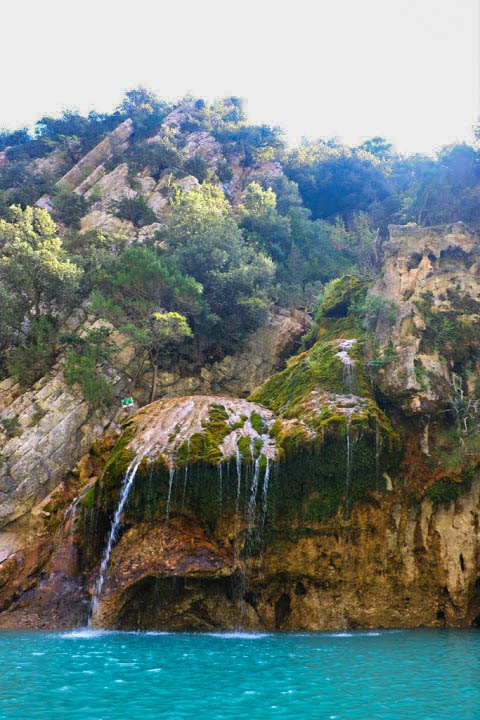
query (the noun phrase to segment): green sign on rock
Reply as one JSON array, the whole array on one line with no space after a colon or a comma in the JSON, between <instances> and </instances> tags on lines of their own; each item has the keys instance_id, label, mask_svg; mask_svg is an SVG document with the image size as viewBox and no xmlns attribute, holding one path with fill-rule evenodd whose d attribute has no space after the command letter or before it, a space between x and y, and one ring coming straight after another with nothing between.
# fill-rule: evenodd
<instances>
[{"instance_id":1,"label":"green sign on rock","mask_svg":"<svg viewBox=\"0 0 480 720\"><path fill-rule=\"evenodd\" d=\"M133 406L133 399L132 397L128 397L123 399L122 398L121 404L123 408Z\"/></svg>"}]
</instances>

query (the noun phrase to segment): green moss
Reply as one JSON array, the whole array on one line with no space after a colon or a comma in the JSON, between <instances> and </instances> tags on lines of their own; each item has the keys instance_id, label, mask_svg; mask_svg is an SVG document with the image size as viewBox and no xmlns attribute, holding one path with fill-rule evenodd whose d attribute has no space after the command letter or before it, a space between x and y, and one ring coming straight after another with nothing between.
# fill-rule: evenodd
<instances>
[{"instance_id":1,"label":"green moss","mask_svg":"<svg viewBox=\"0 0 480 720\"><path fill-rule=\"evenodd\" d=\"M352 306L362 300L373 281L372 277L353 274L332 280L327 286L315 310L311 329L303 338L303 348L309 348L319 339L326 339L326 336L339 337L339 331L342 337L351 337L350 333L355 333L355 326L351 311Z\"/></svg>"},{"instance_id":2,"label":"green moss","mask_svg":"<svg viewBox=\"0 0 480 720\"><path fill-rule=\"evenodd\" d=\"M250 438L243 436L239 436L237 443L238 449L242 457L250 459L251 457L251 447Z\"/></svg>"},{"instance_id":3,"label":"green moss","mask_svg":"<svg viewBox=\"0 0 480 720\"><path fill-rule=\"evenodd\" d=\"M130 423L125 429L121 436L114 447L105 466L102 481L103 487L108 490L118 488L123 477L129 465L135 457L134 451L127 447L133 438L135 433L135 426Z\"/></svg>"},{"instance_id":4,"label":"green moss","mask_svg":"<svg viewBox=\"0 0 480 720\"><path fill-rule=\"evenodd\" d=\"M176 467L180 468L194 463L203 462L214 464L218 464L223 458L221 451L219 447L225 438L233 429L227 423L229 415L224 406L219 404L212 404L209 409L208 414L208 420L202 424L204 432L194 434L178 448L176 456Z\"/></svg>"},{"instance_id":5,"label":"green moss","mask_svg":"<svg viewBox=\"0 0 480 720\"><path fill-rule=\"evenodd\" d=\"M423 499L429 499L435 504L449 503L455 501L471 489L471 484L476 472L475 468L469 467L462 470L460 477L460 481L453 480L448 477L439 478L427 488L423 495Z\"/></svg>"},{"instance_id":6,"label":"green moss","mask_svg":"<svg viewBox=\"0 0 480 720\"><path fill-rule=\"evenodd\" d=\"M257 412L253 411L250 416L250 422L255 431L260 435L264 434L267 429L267 425L263 417Z\"/></svg>"},{"instance_id":7,"label":"green moss","mask_svg":"<svg viewBox=\"0 0 480 720\"><path fill-rule=\"evenodd\" d=\"M332 392L348 392L349 388L343 376L344 369L343 365L337 354L339 348L335 345L318 343L310 350L295 357L286 369L272 376L250 399L264 405L275 412L281 412L287 417L295 416L298 405L311 391L320 386L325 388Z\"/></svg>"},{"instance_id":8,"label":"green moss","mask_svg":"<svg viewBox=\"0 0 480 720\"><path fill-rule=\"evenodd\" d=\"M86 508L91 508L94 506L95 502L95 485L93 485L88 491L85 496L83 500L83 506Z\"/></svg>"},{"instance_id":9,"label":"green moss","mask_svg":"<svg viewBox=\"0 0 480 720\"><path fill-rule=\"evenodd\" d=\"M475 361L480 345L480 323L478 317L480 306L478 302L466 295L461 296L451 289L448 293L452 305L449 310L436 310L432 293L424 293L414 301L425 323L425 328L422 332L421 339L420 351L427 353L437 352L447 360L451 365L460 363L465 364Z\"/></svg>"}]
</instances>

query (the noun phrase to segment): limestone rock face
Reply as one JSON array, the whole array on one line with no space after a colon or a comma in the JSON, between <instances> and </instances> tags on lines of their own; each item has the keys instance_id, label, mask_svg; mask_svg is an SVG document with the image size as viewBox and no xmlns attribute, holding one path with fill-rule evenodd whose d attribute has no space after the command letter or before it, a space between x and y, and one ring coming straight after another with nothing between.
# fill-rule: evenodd
<instances>
[{"instance_id":1,"label":"limestone rock face","mask_svg":"<svg viewBox=\"0 0 480 720\"><path fill-rule=\"evenodd\" d=\"M213 533L186 516L176 516L165 525L140 524L127 531L115 548L101 615L101 624L107 627L130 629L164 628L205 630L244 627L256 629L313 630L412 627L461 627L480 622L480 596L478 592L478 564L480 541L476 519L480 506L480 484L478 480L458 503L434 507L426 501L420 509L411 510L389 497L376 508L370 506L359 508L348 527L310 525L309 531L271 540L260 556L240 558L233 541L236 521L220 524Z\"/></svg>"},{"instance_id":2,"label":"limestone rock face","mask_svg":"<svg viewBox=\"0 0 480 720\"><path fill-rule=\"evenodd\" d=\"M0 627L67 627L84 622L112 518L130 479L122 515L122 531L110 557L96 620L107 628L196 630L239 627L318 630L342 628L480 626L480 495L478 431L466 433L447 411L455 386L472 399L479 378L480 318L479 248L476 235L461 224L438 228L394 227L383 245L384 269L368 294L385 300L371 329L362 328L350 308L364 300L367 286L363 278L344 278L327 300L305 350L282 365L306 328L301 315L279 311L237 353L184 378L174 367L158 374L160 399L125 418L121 428L105 414L90 412L76 392L66 391L58 371L24 395L8 380L0 386L1 415L8 421L0 443ZM128 367L135 362L127 348L118 363ZM86 320L81 314L69 320L73 332ZM108 425L102 441L91 442ZM144 187L153 187L147 174Z\"/></svg>"},{"instance_id":3,"label":"limestone rock face","mask_svg":"<svg viewBox=\"0 0 480 720\"><path fill-rule=\"evenodd\" d=\"M160 372L158 380L159 396L170 397L194 394L220 394L227 393L233 396L245 397L251 393L281 366L282 361L297 348L301 337L309 327L310 319L304 312L278 309L272 312L266 324L247 337L244 347L238 352L210 365L206 365L199 374L183 377L171 372Z\"/></svg>"},{"instance_id":4,"label":"limestone rock face","mask_svg":"<svg viewBox=\"0 0 480 720\"><path fill-rule=\"evenodd\" d=\"M214 166L221 156L221 148L219 144L212 135L205 131L198 131L187 136L184 151L189 157L198 156L210 166Z\"/></svg>"},{"instance_id":5,"label":"limestone rock face","mask_svg":"<svg viewBox=\"0 0 480 720\"><path fill-rule=\"evenodd\" d=\"M461 223L433 228L419 227L413 224L405 226L390 226L390 238L383 243L384 265L381 276L370 292L394 304L394 319L380 315L376 336L381 348L391 345L397 356L378 376L382 391L397 402L404 412L425 413L438 408L451 392L452 373L464 354L479 347L480 333L480 277L479 272L480 248L477 235Z\"/></svg>"},{"instance_id":6,"label":"limestone rock face","mask_svg":"<svg viewBox=\"0 0 480 720\"><path fill-rule=\"evenodd\" d=\"M114 153L126 147L129 138L133 132L133 124L131 119L127 119L112 132L94 148L81 159L76 165L61 178L58 184L73 190L77 188L99 166L111 158Z\"/></svg>"},{"instance_id":7,"label":"limestone rock face","mask_svg":"<svg viewBox=\"0 0 480 720\"><path fill-rule=\"evenodd\" d=\"M13 438L0 432L0 454L2 458L0 469L0 528L25 515L44 497L57 486L79 457L87 451L94 437L103 433L111 420L111 411L92 411L79 393L67 389L61 373L55 373L42 379L31 391L21 393L10 379L0 383L0 412L5 420L16 418L19 427Z\"/></svg>"},{"instance_id":8,"label":"limestone rock face","mask_svg":"<svg viewBox=\"0 0 480 720\"><path fill-rule=\"evenodd\" d=\"M149 405L137 412L131 421L135 431L133 439L126 446L126 451L130 450L134 456L144 458L147 463L163 456L168 466L173 467L181 461L179 454L183 449L185 453L184 465L192 461L194 455L199 455L193 445L202 435L202 443L207 442L211 443L211 447L207 449L214 463L235 457L240 439L245 439L252 443L252 455L255 441L260 441L262 455L273 459L277 453L275 443L269 432L273 423L273 413L260 406L242 399L218 396L204 396L200 395L177 398L165 398ZM255 416L259 417L260 429L254 420ZM218 430L218 437L209 437L208 433L215 435ZM212 409L215 414L212 418Z\"/></svg>"}]
</instances>

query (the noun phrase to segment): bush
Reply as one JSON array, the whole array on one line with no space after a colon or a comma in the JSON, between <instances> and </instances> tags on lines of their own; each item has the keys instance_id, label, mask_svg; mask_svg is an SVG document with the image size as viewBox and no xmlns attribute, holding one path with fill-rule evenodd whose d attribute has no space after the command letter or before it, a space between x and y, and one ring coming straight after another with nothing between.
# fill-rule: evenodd
<instances>
[{"instance_id":1,"label":"bush","mask_svg":"<svg viewBox=\"0 0 480 720\"><path fill-rule=\"evenodd\" d=\"M55 219L70 227L77 229L80 227L80 221L84 215L88 212L91 203L83 197L68 189L60 189L55 196L54 200L55 210L54 215Z\"/></svg>"},{"instance_id":2,"label":"bush","mask_svg":"<svg viewBox=\"0 0 480 720\"><path fill-rule=\"evenodd\" d=\"M370 332L376 326L378 321L381 317L389 323L395 322L395 317L397 306L393 301L386 300L380 296L367 294L364 298L353 302L350 309L354 317L355 323L359 329L364 329Z\"/></svg>"},{"instance_id":3,"label":"bush","mask_svg":"<svg viewBox=\"0 0 480 720\"><path fill-rule=\"evenodd\" d=\"M231 181L233 177L233 172L227 162L219 162L216 169L217 177L221 183L227 183Z\"/></svg>"},{"instance_id":4,"label":"bush","mask_svg":"<svg viewBox=\"0 0 480 720\"><path fill-rule=\"evenodd\" d=\"M14 131L0 130L0 151L1 151L8 147L14 147L25 143L30 141L31 137L26 127Z\"/></svg>"},{"instance_id":5,"label":"bush","mask_svg":"<svg viewBox=\"0 0 480 720\"><path fill-rule=\"evenodd\" d=\"M118 218L130 221L137 227L141 227L152 224L158 220L153 210L148 205L143 195L140 195L135 198L125 198L114 204L114 212Z\"/></svg>"},{"instance_id":6,"label":"bush","mask_svg":"<svg viewBox=\"0 0 480 720\"><path fill-rule=\"evenodd\" d=\"M191 175L197 178L200 184L207 179L208 173L208 166L206 162L199 156L194 156L187 160L184 166L184 170Z\"/></svg>"},{"instance_id":7,"label":"bush","mask_svg":"<svg viewBox=\"0 0 480 720\"><path fill-rule=\"evenodd\" d=\"M57 357L57 339L58 335L56 319L49 317L41 317L32 322L28 338L25 343L14 348L10 351L7 362L8 371L22 387L30 387L50 370Z\"/></svg>"},{"instance_id":8,"label":"bush","mask_svg":"<svg viewBox=\"0 0 480 720\"><path fill-rule=\"evenodd\" d=\"M136 173L142 171L145 167L149 167L152 176L158 180L162 172L168 168L175 168L180 167L182 162L180 154L171 142L165 140L154 142L147 145L138 145L130 147L125 154L125 159L131 172Z\"/></svg>"},{"instance_id":9,"label":"bush","mask_svg":"<svg viewBox=\"0 0 480 720\"><path fill-rule=\"evenodd\" d=\"M5 418L1 420L1 424L4 432L10 438L18 436L20 433L21 427L19 422L16 416L10 418Z\"/></svg>"},{"instance_id":10,"label":"bush","mask_svg":"<svg viewBox=\"0 0 480 720\"><path fill-rule=\"evenodd\" d=\"M112 405L114 398L114 390L100 372L99 365L108 361L116 347L109 341L110 331L106 328L97 328L88 332L84 338L73 335L62 335L61 340L71 347L67 350L66 359L63 367L66 384L72 387L76 382L80 385L84 399L93 406Z\"/></svg>"}]
</instances>

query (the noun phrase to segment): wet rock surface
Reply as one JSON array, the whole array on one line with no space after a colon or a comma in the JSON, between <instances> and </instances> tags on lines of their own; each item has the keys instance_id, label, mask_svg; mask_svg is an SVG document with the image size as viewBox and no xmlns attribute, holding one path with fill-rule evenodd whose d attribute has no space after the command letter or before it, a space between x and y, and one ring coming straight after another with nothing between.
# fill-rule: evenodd
<instances>
[{"instance_id":1,"label":"wet rock surface","mask_svg":"<svg viewBox=\"0 0 480 720\"><path fill-rule=\"evenodd\" d=\"M463 224L437 228L393 228L383 247L384 271L370 290L358 280L339 283L334 297L328 297L310 345L281 369L281 354L290 351L287 340L299 318L279 314L263 332L263 349L248 345L242 352L187 378L171 370L158 380L164 397L127 418L121 428L94 415L53 376L23 396L9 381L1 385L3 407L18 418L22 435L2 439L8 470L0 468L3 522L0 538L0 627L71 627L85 622L99 575L99 566L128 474L135 467L106 566L95 622L106 627L132 629L276 628L285 630L390 627L480 626L480 497L478 432L465 432L451 408L456 376L465 377L462 398L472 398L480 375L478 362L480 303L477 239ZM348 310L354 292L355 302L376 294L394 305L381 307L375 326L367 332ZM208 138L193 138L196 150L215 151ZM34 418L33 404L44 398L44 415ZM85 453L74 473L71 466ZM92 444L93 434L104 437Z\"/></svg>"}]
</instances>

